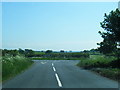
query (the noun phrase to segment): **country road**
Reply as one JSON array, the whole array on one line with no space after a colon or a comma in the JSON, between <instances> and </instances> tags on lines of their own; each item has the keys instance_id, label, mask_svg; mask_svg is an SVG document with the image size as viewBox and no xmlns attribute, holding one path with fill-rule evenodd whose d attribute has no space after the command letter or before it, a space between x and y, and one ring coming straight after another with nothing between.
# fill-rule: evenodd
<instances>
[{"instance_id":1,"label":"country road","mask_svg":"<svg viewBox=\"0 0 120 90\"><path fill-rule=\"evenodd\" d=\"M106 78L96 74L90 71L82 69L76 66L75 65L80 61L76 60L34 60L35 63L27 70L24 72L20 74L8 81L4 83L2 87L5 88L118 88L118 84L117 82Z\"/></svg>"}]
</instances>

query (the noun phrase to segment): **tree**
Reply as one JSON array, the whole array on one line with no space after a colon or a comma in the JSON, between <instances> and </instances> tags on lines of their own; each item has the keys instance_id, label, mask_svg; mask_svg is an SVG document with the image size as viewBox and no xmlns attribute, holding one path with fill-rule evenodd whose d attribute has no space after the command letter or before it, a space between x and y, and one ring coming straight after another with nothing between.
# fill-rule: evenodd
<instances>
[{"instance_id":1,"label":"tree","mask_svg":"<svg viewBox=\"0 0 120 90\"><path fill-rule=\"evenodd\" d=\"M99 31L99 33L102 37L103 38L103 42L97 44L101 46L99 48L100 52L101 52L105 54L115 52L117 51L118 53L117 44L118 42L120 45L120 12L117 8L114 12L113 9L109 14L108 16L105 12L104 21L100 23L101 27L106 31L104 32Z\"/></svg>"},{"instance_id":2,"label":"tree","mask_svg":"<svg viewBox=\"0 0 120 90\"><path fill-rule=\"evenodd\" d=\"M14 49L16 50L10 50L10 53L9 54L13 56L19 55L17 54L19 53L18 50Z\"/></svg>"},{"instance_id":3,"label":"tree","mask_svg":"<svg viewBox=\"0 0 120 90\"><path fill-rule=\"evenodd\" d=\"M21 54L24 54L24 49L23 51L20 47L18 51L20 55Z\"/></svg>"},{"instance_id":4,"label":"tree","mask_svg":"<svg viewBox=\"0 0 120 90\"><path fill-rule=\"evenodd\" d=\"M64 50L60 50L61 53L64 53Z\"/></svg>"},{"instance_id":5,"label":"tree","mask_svg":"<svg viewBox=\"0 0 120 90\"><path fill-rule=\"evenodd\" d=\"M107 40L104 39L103 42L96 44L101 46L97 49L101 52L100 53L106 54L110 54L115 52L117 48L116 47L116 43L111 41Z\"/></svg>"},{"instance_id":6,"label":"tree","mask_svg":"<svg viewBox=\"0 0 120 90\"><path fill-rule=\"evenodd\" d=\"M120 42L120 12L117 8L115 11L111 11L109 15L108 16L105 12L105 16L103 17L105 17L103 22L100 23L102 28L105 30L107 31L102 33L103 34L103 38L107 37L106 36L112 40L118 42Z\"/></svg>"},{"instance_id":7,"label":"tree","mask_svg":"<svg viewBox=\"0 0 120 90\"><path fill-rule=\"evenodd\" d=\"M26 57L30 57L34 56L34 51L30 49L25 49L25 55Z\"/></svg>"},{"instance_id":8,"label":"tree","mask_svg":"<svg viewBox=\"0 0 120 90\"><path fill-rule=\"evenodd\" d=\"M52 53L52 50L48 50L44 53Z\"/></svg>"}]
</instances>

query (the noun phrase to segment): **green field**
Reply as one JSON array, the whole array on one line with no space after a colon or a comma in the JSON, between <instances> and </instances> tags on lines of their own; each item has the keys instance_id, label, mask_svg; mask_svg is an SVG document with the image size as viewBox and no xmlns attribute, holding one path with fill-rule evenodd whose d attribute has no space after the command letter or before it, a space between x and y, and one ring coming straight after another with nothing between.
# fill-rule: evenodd
<instances>
[{"instance_id":1,"label":"green field","mask_svg":"<svg viewBox=\"0 0 120 90\"><path fill-rule=\"evenodd\" d=\"M31 58L31 59L36 60L79 60L84 57L89 57L89 54L88 53L78 52L61 52L63 53L59 52L53 52L49 53L41 52L34 52L34 53Z\"/></svg>"}]
</instances>

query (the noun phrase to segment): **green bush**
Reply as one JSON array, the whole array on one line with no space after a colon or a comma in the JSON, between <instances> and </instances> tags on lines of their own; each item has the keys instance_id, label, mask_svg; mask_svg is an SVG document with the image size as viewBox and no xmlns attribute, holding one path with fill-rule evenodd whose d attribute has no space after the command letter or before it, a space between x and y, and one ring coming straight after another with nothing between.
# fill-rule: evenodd
<instances>
[{"instance_id":1,"label":"green bush","mask_svg":"<svg viewBox=\"0 0 120 90\"><path fill-rule=\"evenodd\" d=\"M90 58L86 58L82 59L81 60L77 65L82 67L85 68L89 68L87 69L92 68L93 68L100 67L98 68L112 67L112 66L111 62L117 59L114 57L112 57L100 56L101 55L97 56L96 55Z\"/></svg>"},{"instance_id":2,"label":"green bush","mask_svg":"<svg viewBox=\"0 0 120 90\"><path fill-rule=\"evenodd\" d=\"M90 58L85 58L81 59L79 63L77 65L83 68L88 69L89 69L98 73L103 76L110 78L114 80L120 81L120 76L119 78L120 74L120 69L118 68L118 64L120 61L120 60L117 60L117 58L113 56L109 56L99 55L91 55Z\"/></svg>"}]
</instances>

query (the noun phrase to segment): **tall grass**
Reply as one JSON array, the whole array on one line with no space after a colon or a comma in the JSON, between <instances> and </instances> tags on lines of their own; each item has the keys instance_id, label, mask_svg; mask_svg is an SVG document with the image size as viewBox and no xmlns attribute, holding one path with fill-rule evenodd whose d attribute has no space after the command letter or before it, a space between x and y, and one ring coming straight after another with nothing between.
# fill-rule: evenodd
<instances>
[{"instance_id":1,"label":"tall grass","mask_svg":"<svg viewBox=\"0 0 120 90\"><path fill-rule=\"evenodd\" d=\"M111 62L117 59L115 58L117 57L111 57L113 56L109 57L108 57L101 55L93 55L91 56L89 57L91 58L87 58L81 59L81 60L77 65L82 67L85 68L89 68L87 69L92 68L93 68L100 67L98 68L112 67Z\"/></svg>"},{"instance_id":2,"label":"tall grass","mask_svg":"<svg viewBox=\"0 0 120 90\"><path fill-rule=\"evenodd\" d=\"M98 68L94 69L96 68L92 69L92 71L96 72L105 77L109 77L107 78L113 79L119 81L120 81L120 69L116 68L104 68L96 69Z\"/></svg>"},{"instance_id":3,"label":"tall grass","mask_svg":"<svg viewBox=\"0 0 120 90\"><path fill-rule=\"evenodd\" d=\"M97 55L91 55L90 58L85 58L81 59L81 60L77 65L85 69L88 69L98 73L103 76L110 78L114 80L120 81L120 76L119 78L120 74L120 68L119 70L118 66L115 66L117 61L117 58L112 56Z\"/></svg>"},{"instance_id":4,"label":"tall grass","mask_svg":"<svg viewBox=\"0 0 120 90\"><path fill-rule=\"evenodd\" d=\"M27 58L23 57L25 56L18 55L14 57L12 56L6 56L2 57L2 81L9 79L11 77L15 76L16 75L30 66L33 62Z\"/></svg>"}]
</instances>

